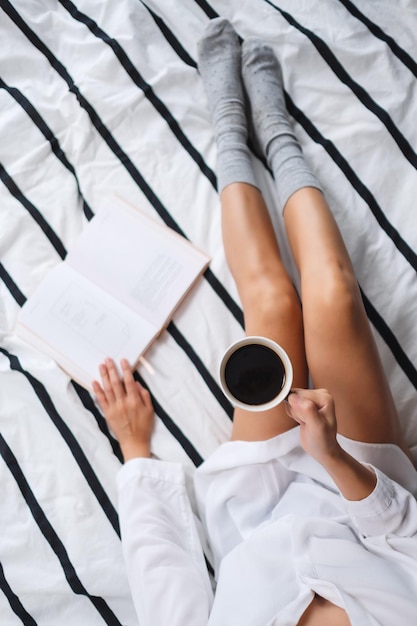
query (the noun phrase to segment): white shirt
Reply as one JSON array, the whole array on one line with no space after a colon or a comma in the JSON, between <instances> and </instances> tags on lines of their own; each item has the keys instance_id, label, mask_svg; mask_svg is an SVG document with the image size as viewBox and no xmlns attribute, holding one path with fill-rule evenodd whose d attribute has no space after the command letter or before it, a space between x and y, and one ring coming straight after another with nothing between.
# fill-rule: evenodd
<instances>
[{"instance_id":1,"label":"white shirt","mask_svg":"<svg viewBox=\"0 0 417 626\"><path fill-rule=\"evenodd\" d=\"M388 444L364 444L339 437L340 444L360 461L372 464L377 475L377 486L365 500L353 502L344 499L322 467L304 453L299 443L299 429L295 428L273 439L262 442L230 442L222 445L194 474L194 494L187 484L187 477L181 465L149 459L135 459L125 464L118 475L119 507L124 555L133 598L141 626L295 626L316 593L345 609L353 626L414 626L417 622L417 501L411 492L417 495L417 471L399 448ZM217 583L214 597L203 554L199 524L191 506L194 496L213 555ZM382 470L389 471L391 479Z\"/></svg>"}]
</instances>

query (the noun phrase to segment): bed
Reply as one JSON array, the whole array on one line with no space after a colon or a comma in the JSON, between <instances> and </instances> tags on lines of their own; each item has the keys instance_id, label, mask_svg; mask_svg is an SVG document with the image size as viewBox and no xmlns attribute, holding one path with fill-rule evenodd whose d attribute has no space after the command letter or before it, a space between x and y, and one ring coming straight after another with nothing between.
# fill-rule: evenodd
<instances>
[{"instance_id":1,"label":"bed","mask_svg":"<svg viewBox=\"0 0 417 626\"><path fill-rule=\"evenodd\" d=\"M146 355L155 373L141 366L137 373L151 391L158 417L152 447L156 457L185 463L191 473L230 434L232 408L219 389L218 362L227 345L244 334L241 306L225 260L221 239L219 198L216 189L216 154L207 103L196 65L196 43L207 21L220 14L230 19L242 38L257 34L274 46L283 68L288 108L306 156L323 185L354 262L367 311L397 403L405 435L417 464L417 223L416 219L417 169L417 10L409 0L364 2L345 0L106 0L16 0L1 0L0 25L0 408L0 623L48 626L137 625L122 560L115 482L122 455L91 395L48 358L16 337L14 329L19 309L49 270L62 259L87 223L113 193L117 193L155 219L167 224L210 255L212 264L177 311L171 323ZM297 283L274 198L273 180L262 162L254 155L254 165L269 206L286 263Z\"/></svg>"}]
</instances>

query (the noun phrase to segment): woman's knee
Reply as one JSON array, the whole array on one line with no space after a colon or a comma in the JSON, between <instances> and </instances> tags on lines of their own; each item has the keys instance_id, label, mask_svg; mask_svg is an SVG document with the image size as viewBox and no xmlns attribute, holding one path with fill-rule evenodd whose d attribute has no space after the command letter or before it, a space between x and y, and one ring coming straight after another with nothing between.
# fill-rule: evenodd
<instances>
[{"instance_id":1,"label":"woman's knee","mask_svg":"<svg viewBox=\"0 0 417 626\"><path fill-rule=\"evenodd\" d=\"M251 319L256 318L258 324L267 326L271 326L287 324L292 327L296 324L302 327L302 319L300 301L297 293L290 280L274 280L267 276L259 277L252 287L244 305L245 319Z\"/></svg>"},{"instance_id":2,"label":"woman's knee","mask_svg":"<svg viewBox=\"0 0 417 626\"><path fill-rule=\"evenodd\" d=\"M356 325L363 322L364 316L364 307L359 287L355 276L350 269L339 263L329 263L316 282L307 289L303 290L303 305L305 310L312 314L323 324L330 327L334 322L339 328L343 325Z\"/></svg>"}]
</instances>

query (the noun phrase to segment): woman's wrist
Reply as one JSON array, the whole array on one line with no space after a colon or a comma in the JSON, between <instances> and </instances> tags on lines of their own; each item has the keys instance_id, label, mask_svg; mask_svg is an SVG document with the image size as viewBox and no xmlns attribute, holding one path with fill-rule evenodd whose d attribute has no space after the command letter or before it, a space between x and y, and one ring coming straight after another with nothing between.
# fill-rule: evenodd
<instances>
[{"instance_id":1,"label":"woman's wrist","mask_svg":"<svg viewBox=\"0 0 417 626\"><path fill-rule=\"evenodd\" d=\"M150 443L142 442L128 441L124 443L120 443L121 449L123 456L125 462L134 458L150 458L151 456Z\"/></svg>"},{"instance_id":2,"label":"woman's wrist","mask_svg":"<svg viewBox=\"0 0 417 626\"><path fill-rule=\"evenodd\" d=\"M376 474L372 469L365 466L349 454L338 444L336 448L321 461L321 463L333 480L341 493L346 500L356 501L361 500L369 496L375 488L377 480Z\"/></svg>"}]
</instances>

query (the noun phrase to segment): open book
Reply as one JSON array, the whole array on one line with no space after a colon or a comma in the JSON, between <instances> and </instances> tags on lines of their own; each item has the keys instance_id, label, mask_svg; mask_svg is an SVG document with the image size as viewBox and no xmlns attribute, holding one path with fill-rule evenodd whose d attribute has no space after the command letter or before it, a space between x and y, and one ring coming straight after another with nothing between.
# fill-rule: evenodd
<instances>
[{"instance_id":1,"label":"open book","mask_svg":"<svg viewBox=\"0 0 417 626\"><path fill-rule=\"evenodd\" d=\"M92 379L99 379L98 367L106 356L112 357L118 366L124 356L134 367L152 342L168 323L175 309L209 262L209 258L185 239L166 226L155 221L139 211L115 201L100 211L86 227L65 259L49 272L21 309L16 328L17 335L50 356L74 379L90 390Z\"/></svg>"}]
</instances>

